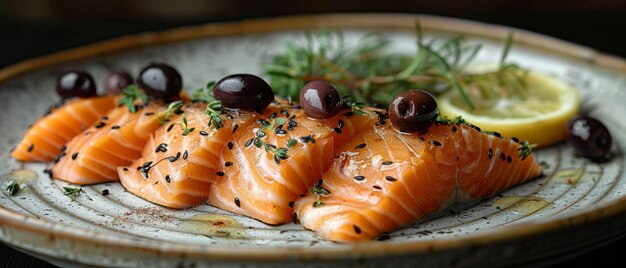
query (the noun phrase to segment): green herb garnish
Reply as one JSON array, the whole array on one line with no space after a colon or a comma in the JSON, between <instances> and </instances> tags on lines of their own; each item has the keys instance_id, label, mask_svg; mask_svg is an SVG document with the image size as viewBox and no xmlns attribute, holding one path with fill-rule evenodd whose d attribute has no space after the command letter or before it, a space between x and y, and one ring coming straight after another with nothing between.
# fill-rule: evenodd
<instances>
[{"instance_id":1,"label":"green herb garnish","mask_svg":"<svg viewBox=\"0 0 626 268\"><path fill-rule=\"evenodd\" d=\"M11 181L11 183L7 186L6 191L10 196L14 196L18 194L21 188L19 183L15 182L16 181Z\"/></svg>"},{"instance_id":2,"label":"green herb garnish","mask_svg":"<svg viewBox=\"0 0 626 268\"><path fill-rule=\"evenodd\" d=\"M208 103L207 104L207 105L205 113L209 116L209 120L208 125L209 127L213 126L216 129L223 127L223 119L222 119L220 114L221 106L221 102L217 100L214 100Z\"/></svg>"},{"instance_id":3,"label":"green herb garnish","mask_svg":"<svg viewBox=\"0 0 626 268\"><path fill-rule=\"evenodd\" d=\"M181 125L182 135L185 136L186 136L195 130L195 128L189 128L186 116L183 116L182 122Z\"/></svg>"},{"instance_id":4,"label":"green herb garnish","mask_svg":"<svg viewBox=\"0 0 626 268\"><path fill-rule=\"evenodd\" d=\"M297 145L297 140L293 138L289 138L286 143L287 147L290 148L291 148Z\"/></svg>"},{"instance_id":5,"label":"green herb garnish","mask_svg":"<svg viewBox=\"0 0 626 268\"><path fill-rule=\"evenodd\" d=\"M519 156L522 160L524 160L531 154L532 150L532 148L536 146L537 145L530 145L528 141L521 141L520 143L520 147L516 150L520 151Z\"/></svg>"},{"instance_id":6,"label":"green herb garnish","mask_svg":"<svg viewBox=\"0 0 626 268\"><path fill-rule=\"evenodd\" d=\"M63 187L63 194L73 199L74 199L79 196L82 192L83 191L82 188L81 188Z\"/></svg>"},{"instance_id":7,"label":"green herb garnish","mask_svg":"<svg viewBox=\"0 0 626 268\"><path fill-rule=\"evenodd\" d=\"M121 97L119 100L119 104L125 104L128 108L130 113L135 113L137 109L136 104L135 105L136 100L141 100L141 104L147 104L149 99L147 94L142 90L136 84L132 84L125 87L122 92Z\"/></svg>"},{"instance_id":8,"label":"green herb garnish","mask_svg":"<svg viewBox=\"0 0 626 268\"><path fill-rule=\"evenodd\" d=\"M180 112L183 105L183 101L176 101L169 104L167 109L160 114L159 124L162 125L166 122L168 118L170 118L173 114L178 113Z\"/></svg>"}]
</instances>

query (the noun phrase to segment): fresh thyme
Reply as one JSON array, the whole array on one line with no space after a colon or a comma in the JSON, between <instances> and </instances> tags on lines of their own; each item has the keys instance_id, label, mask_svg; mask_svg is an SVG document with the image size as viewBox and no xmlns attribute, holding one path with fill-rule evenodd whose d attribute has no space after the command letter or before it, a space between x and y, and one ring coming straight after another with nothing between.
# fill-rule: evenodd
<instances>
[{"instance_id":1,"label":"fresh thyme","mask_svg":"<svg viewBox=\"0 0 626 268\"><path fill-rule=\"evenodd\" d=\"M297 140L293 138L289 138L286 143L287 147L290 148L291 148L297 145Z\"/></svg>"},{"instance_id":2,"label":"fresh thyme","mask_svg":"<svg viewBox=\"0 0 626 268\"><path fill-rule=\"evenodd\" d=\"M419 21L416 25L417 52L411 56L387 53L390 41L381 35L367 34L355 45L347 45L341 32L321 31L314 33L307 33L302 43L289 43L284 54L276 55L270 63L264 66L276 94L286 99L298 99L300 89L309 81L321 79L333 83L343 96L349 96L355 102L370 106L386 107L395 95L405 90L419 88L427 90L434 94L439 94L452 89L458 91L466 105L471 109L477 107L473 100L479 99L514 98L525 98L524 78L526 71L514 64L506 63L513 41L513 36L509 35L500 58L498 70L477 74L466 73L467 67L471 64L482 48L480 44L469 42L463 35L444 40L424 41Z\"/></svg>"},{"instance_id":3,"label":"fresh thyme","mask_svg":"<svg viewBox=\"0 0 626 268\"><path fill-rule=\"evenodd\" d=\"M170 118L173 114L178 113L180 112L183 105L183 101L177 101L170 103L165 111L160 114L159 124L162 125L166 122L168 118Z\"/></svg>"},{"instance_id":4,"label":"fresh thyme","mask_svg":"<svg viewBox=\"0 0 626 268\"><path fill-rule=\"evenodd\" d=\"M123 104L127 106L130 113L135 113L137 109L136 103L135 105L136 100L141 100L141 104L147 104L149 99L147 94L143 91L135 84L131 84L124 88L122 92L121 97L119 100L119 104Z\"/></svg>"},{"instance_id":5,"label":"fresh thyme","mask_svg":"<svg viewBox=\"0 0 626 268\"><path fill-rule=\"evenodd\" d=\"M193 102L202 102L207 103L205 112L209 117L208 127L212 126L216 129L222 128L224 126L223 121L221 117L221 113L222 107L220 101L215 99L213 95L213 89L216 83L215 81L211 81L207 83L206 88L201 88L197 89L192 93L191 100Z\"/></svg>"},{"instance_id":6,"label":"fresh thyme","mask_svg":"<svg viewBox=\"0 0 626 268\"><path fill-rule=\"evenodd\" d=\"M21 188L19 183L14 181L10 181L12 182L7 186L6 191L10 196L14 196L18 194Z\"/></svg>"},{"instance_id":7,"label":"fresh thyme","mask_svg":"<svg viewBox=\"0 0 626 268\"><path fill-rule=\"evenodd\" d=\"M310 192L313 194L316 199L316 200L313 204L314 209L315 208L324 205L323 201L321 201L321 197L325 197L330 195L330 191L322 187L323 179L320 179L314 186L310 188Z\"/></svg>"},{"instance_id":8,"label":"fresh thyme","mask_svg":"<svg viewBox=\"0 0 626 268\"><path fill-rule=\"evenodd\" d=\"M520 143L520 147L516 150L520 151L519 156L522 160L524 160L531 154L533 146L535 145L530 145L528 141L521 141Z\"/></svg>"},{"instance_id":9,"label":"fresh thyme","mask_svg":"<svg viewBox=\"0 0 626 268\"><path fill-rule=\"evenodd\" d=\"M81 188L63 187L63 194L73 199L74 199L79 196L82 192L83 191L82 188Z\"/></svg>"},{"instance_id":10,"label":"fresh thyme","mask_svg":"<svg viewBox=\"0 0 626 268\"><path fill-rule=\"evenodd\" d=\"M186 116L183 116L182 122L181 125L182 135L185 136L186 136L195 130L195 128L189 128L188 126L188 122Z\"/></svg>"},{"instance_id":11,"label":"fresh thyme","mask_svg":"<svg viewBox=\"0 0 626 268\"><path fill-rule=\"evenodd\" d=\"M267 121L256 131L255 136L252 141L255 147L260 148L264 148L265 151L273 154L274 161L278 164L283 160L288 159L288 148L279 148L275 145L267 143L264 139L267 135L265 131L274 129L284 125L286 122L285 118L280 117L269 121Z\"/></svg>"}]
</instances>

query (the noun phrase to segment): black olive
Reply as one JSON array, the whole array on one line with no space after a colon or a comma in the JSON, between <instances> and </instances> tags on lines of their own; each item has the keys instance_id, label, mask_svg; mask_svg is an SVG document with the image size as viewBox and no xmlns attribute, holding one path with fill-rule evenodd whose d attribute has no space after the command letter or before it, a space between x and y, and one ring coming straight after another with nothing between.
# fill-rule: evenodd
<instances>
[{"instance_id":1,"label":"black olive","mask_svg":"<svg viewBox=\"0 0 626 268\"><path fill-rule=\"evenodd\" d=\"M105 89L107 94L114 95L120 94L125 87L134 83L133 79L129 73L125 71L112 71L106 78L104 84Z\"/></svg>"},{"instance_id":2,"label":"black olive","mask_svg":"<svg viewBox=\"0 0 626 268\"><path fill-rule=\"evenodd\" d=\"M59 77L56 86L56 90L58 94L61 98L66 99L74 97L91 97L97 95L96 86L93 78L90 74L85 71L68 71Z\"/></svg>"},{"instance_id":3,"label":"black olive","mask_svg":"<svg viewBox=\"0 0 626 268\"><path fill-rule=\"evenodd\" d=\"M341 103L341 98L339 93L335 86L328 82L321 80L318 80L307 83L300 92L300 99L301 105L307 115L308 116L314 118L328 118L333 116L340 112L342 106Z\"/></svg>"},{"instance_id":4,"label":"black olive","mask_svg":"<svg viewBox=\"0 0 626 268\"><path fill-rule=\"evenodd\" d=\"M421 90L410 90L399 94L393 98L389 106L389 117L393 125L399 130L403 132L416 132L427 129L435 120L439 113L437 104L433 96L425 91Z\"/></svg>"},{"instance_id":5,"label":"black olive","mask_svg":"<svg viewBox=\"0 0 626 268\"><path fill-rule=\"evenodd\" d=\"M249 74L233 74L223 78L216 83L213 89L214 97L218 100L220 100L223 106L230 108L256 110L262 109L268 106L274 99L274 94L270 86L261 78L255 75Z\"/></svg>"},{"instance_id":6,"label":"black olive","mask_svg":"<svg viewBox=\"0 0 626 268\"><path fill-rule=\"evenodd\" d=\"M182 88L182 78L180 73L176 69L169 65L162 63L151 63L142 69L139 75L138 80L139 87L149 95L157 98L168 99L177 98Z\"/></svg>"},{"instance_id":7,"label":"black olive","mask_svg":"<svg viewBox=\"0 0 626 268\"><path fill-rule=\"evenodd\" d=\"M595 161L604 161L608 158L612 143L612 138L609 131L603 123L592 117L575 117L568 122L567 127L567 140L574 148L577 154Z\"/></svg>"}]
</instances>

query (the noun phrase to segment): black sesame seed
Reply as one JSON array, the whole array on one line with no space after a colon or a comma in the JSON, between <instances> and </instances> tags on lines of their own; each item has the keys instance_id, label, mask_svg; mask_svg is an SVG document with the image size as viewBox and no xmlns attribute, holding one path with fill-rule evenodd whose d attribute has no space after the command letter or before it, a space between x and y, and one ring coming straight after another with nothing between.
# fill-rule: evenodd
<instances>
[{"instance_id":1,"label":"black sesame seed","mask_svg":"<svg viewBox=\"0 0 626 268\"><path fill-rule=\"evenodd\" d=\"M512 137L511 140L517 143L519 142L519 139L516 137Z\"/></svg>"},{"instance_id":2,"label":"black sesame seed","mask_svg":"<svg viewBox=\"0 0 626 268\"><path fill-rule=\"evenodd\" d=\"M109 195L109 190L108 189L104 189L102 192L102 195L105 196Z\"/></svg>"},{"instance_id":3,"label":"black sesame seed","mask_svg":"<svg viewBox=\"0 0 626 268\"><path fill-rule=\"evenodd\" d=\"M53 178L53 174L52 170L47 168L48 169L44 169L43 172L43 173L48 174L49 178L51 179Z\"/></svg>"},{"instance_id":4,"label":"black sesame seed","mask_svg":"<svg viewBox=\"0 0 626 268\"><path fill-rule=\"evenodd\" d=\"M376 185L374 185L373 188L378 190L382 190L382 188L380 186Z\"/></svg>"},{"instance_id":5,"label":"black sesame seed","mask_svg":"<svg viewBox=\"0 0 626 268\"><path fill-rule=\"evenodd\" d=\"M247 147L248 147L253 143L254 139L255 138L252 138L247 141L246 142L244 146Z\"/></svg>"},{"instance_id":6,"label":"black sesame seed","mask_svg":"<svg viewBox=\"0 0 626 268\"><path fill-rule=\"evenodd\" d=\"M277 135L283 135L287 134L287 131L286 131L282 129L276 129L275 132Z\"/></svg>"},{"instance_id":7,"label":"black sesame seed","mask_svg":"<svg viewBox=\"0 0 626 268\"><path fill-rule=\"evenodd\" d=\"M148 167L154 162L150 161L146 161L148 162L144 162L142 166L144 168Z\"/></svg>"},{"instance_id":8,"label":"black sesame seed","mask_svg":"<svg viewBox=\"0 0 626 268\"><path fill-rule=\"evenodd\" d=\"M432 141L432 144L436 146L442 146L442 144L438 141L434 140L436 141Z\"/></svg>"},{"instance_id":9,"label":"black sesame seed","mask_svg":"<svg viewBox=\"0 0 626 268\"><path fill-rule=\"evenodd\" d=\"M274 119L277 115L277 113L276 112L272 113L269 117L270 119Z\"/></svg>"},{"instance_id":10,"label":"black sesame seed","mask_svg":"<svg viewBox=\"0 0 626 268\"><path fill-rule=\"evenodd\" d=\"M294 201L290 201L288 204L290 208L293 208L295 203Z\"/></svg>"},{"instance_id":11,"label":"black sesame seed","mask_svg":"<svg viewBox=\"0 0 626 268\"><path fill-rule=\"evenodd\" d=\"M457 130L456 126L452 126L451 130L452 132L456 132Z\"/></svg>"},{"instance_id":12,"label":"black sesame seed","mask_svg":"<svg viewBox=\"0 0 626 268\"><path fill-rule=\"evenodd\" d=\"M163 143L159 144L155 150L155 153L163 152L167 152L167 145L166 143Z\"/></svg>"},{"instance_id":13,"label":"black sesame seed","mask_svg":"<svg viewBox=\"0 0 626 268\"><path fill-rule=\"evenodd\" d=\"M231 150L233 149L233 143L229 141L227 145L230 151Z\"/></svg>"},{"instance_id":14,"label":"black sesame seed","mask_svg":"<svg viewBox=\"0 0 626 268\"><path fill-rule=\"evenodd\" d=\"M177 152L176 156L169 156L168 159L170 162L174 162L180 158L181 154L180 152Z\"/></svg>"},{"instance_id":15,"label":"black sesame seed","mask_svg":"<svg viewBox=\"0 0 626 268\"><path fill-rule=\"evenodd\" d=\"M127 167L123 167L123 171L128 171L128 168Z\"/></svg>"},{"instance_id":16,"label":"black sesame seed","mask_svg":"<svg viewBox=\"0 0 626 268\"><path fill-rule=\"evenodd\" d=\"M165 178L165 179L167 183L171 183L171 179L170 175L166 175Z\"/></svg>"},{"instance_id":17,"label":"black sesame seed","mask_svg":"<svg viewBox=\"0 0 626 268\"><path fill-rule=\"evenodd\" d=\"M507 162L510 163L512 162L512 160L511 156L507 156Z\"/></svg>"},{"instance_id":18,"label":"black sesame seed","mask_svg":"<svg viewBox=\"0 0 626 268\"><path fill-rule=\"evenodd\" d=\"M293 224L297 224L298 219L297 214L295 211L292 216L292 220Z\"/></svg>"},{"instance_id":19,"label":"black sesame seed","mask_svg":"<svg viewBox=\"0 0 626 268\"><path fill-rule=\"evenodd\" d=\"M285 109L281 109L280 112L282 115L288 115L288 113Z\"/></svg>"},{"instance_id":20,"label":"black sesame seed","mask_svg":"<svg viewBox=\"0 0 626 268\"><path fill-rule=\"evenodd\" d=\"M355 145L355 150L361 149L366 147L366 144L364 143L362 143L360 144L356 146Z\"/></svg>"},{"instance_id":21,"label":"black sesame seed","mask_svg":"<svg viewBox=\"0 0 626 268\"><path fill-rule=\"evenodd\" d=\"M74 160L77 158L78 154L78 152L76 152L71 155L71 159Z\"/></svg>"},{"instance_id":22,"label":"black sesame seed","mask_svg":"<svg viewBox=\"0 0 626 268\"><path fill-rule=\"evenodd\" d=\"M66 151L67 147L67 146L64 145L60 147L60 151L62 152Z\"/></svg>"},{"instance_id":23,"label":"black sesame seed","mask_svg":"<svg viewBox=\"0 0 626 268\"><path fill-rule=\"evenodd\" d=\"M118 129L121 127L117 125L114 125L110 128L113 129Z\"/></svg>"},{"instance_id":24,"label":"black sesame seed","mask_svg":"<svg viewBox=\"0 0 626 268\"><path fill-rule=\"evenodd\" d=\"M337 128L332 129L337 133L340 134L342 134L342 129L337 127Z\"/></svg>"},{"instance_id":25,"label":"black sesame seed","mask_svg":"<svg viewBox=\"0 0 626 268\"><path fill-rule=\"evenodd\" d=\"M502 138L502 135L500 133L496 132L492 132L492 135L498 137L498 138Z\"/></svg>"},{"instance_id":26,"label":"black sesame seed","mask_svg":"<svg viewBox=\"0 0 626 268\"><path fill-rule=\"evenodd\" d=\"M492 159L493 153L493 151L490 147L488 150L488 158L491 159Z\"/></svg>"},{"instance_id":27,"label":"black sesame seed","mask_svg":"<svg viewBox=\"0 0 626 268\"><path fill-rule=\"evenodd\" d=\"M476 131L481 132L482 131L480 127L473 125L469 124L469 126L476 130Z\"/></svg>"},{"instance_id":28,"label":"black sesame seed","mask_svg":"<svg viewBox=\"0 0 626 268\"><path fill-rule=\"evenodd\" d=\"M235 199L234 197L234 201L237 206L237 207L241 207L241 206L239 198L236 197Z\"/></svg>"},{"instance_id":29,"label":"black sesame seed","mask_svg":"<svg viewBox=\"0 0 626 268\"><path fill-rule=\"evenodd\" d=\"M32 152L34 150L34 146L36 145L32 144L28 147L27 151L30 152Z\"/></svg>"},{"instance_id":30,"label":"black sesame seed","mask_svg":"<svg viewBox=\"0 0 626 268\"><path fill-rule=\"evenodd\" d=\"M338 121L338 128L343 129L344 125L344 121L340 119Z\"/></svg>"},{"instance_id":31,"label":"black sesame seed","mask_svg":"<svg viewBox=\"0 0 626 268\"><path fill-rule=\"evenodd\" d=\"M97 128L100 128L105 126L107 124L104 122L100 122L98 123L93 127Z\"/></svg>"},{"instance_id":32,"label":"black sesame seed","mask_svg":"<svg viewBox=\"0 0 626 268\"><path fill-rule=\"evenodd\" d=\"M150 116L156 114L153 112L147 112L143 114L146 116Z\"/></svg>"},{"instance_id":33,"label":"black sesame seed","mask_svg":"<svg viewBox=\"0 0 626 268\"><path fill-rule=\"evenodd\" d=\"M238 124L234 124L232 130L233 134L238 128Z\"/></svg>"},{"instance_id":34,"label":"black sesame seed","mask_svg":"<svg viewBox=\"0 0 626 268\"><path fill-rule=\"evenodd\" d=\"M170 124L167 129L166 131L168 132L171 131L175 124Z\"/></svg>"},{"instance_id":35,"label":"black sesame seed","mask_svg":"<svg viewBox=\"0 0 626 268\"><path fill-rule=\"evenodd\" d=\"M355 233L357 234L361 234L361 230L357 225L353 225Z\"/></svg>"},{"instance_id":36,"label":"black sesame seed","mask_svg":"<svg viewBox=\"0 0 626 268\"><path fill-rule=\"evenodd\" d=\"M397 179L392 176L387 176L384 178L388 181L392 181L390 182L397 181Z\"/></svg>"},{"instance_id":37,"label":"black sesame seed","mask_svg":"<svg viewBox=\"0 0 626 268\"><path fill-rule=\"evenodd\" d=\"M361 181L365 179L365 177L360 175L356 176L353 178L358 181Z\"/></svg>"},{"instance_id":38,"label":"black sesame seed","mask_svg":"<svg viewBox=\"0 0 626 268\"><path fill-rule=\"evenodd\" d=\"M183 154L183 159L186 160L187 160L188 156L188 152L186 149Z\"/></svg>"},{"instance_id":39,"label":"black sesame seed","mask_svg":"<svg viewBox=\"0 0 626 268\"><path fill-rule=\"evenodd\" d=\"M233 163L229 161L227 162L225 162L225 167L229 167L229 166L233 165Z\"/></svg>"},{"instance_id":40,"label":"black sesame seed","mask_svg":"<svg viewBox=\"0 0 626 268\"><path fill-rule=\"evenodd\" d=\"M386 122L385 120L382 120L377 122L376 121L375 126L381 126L387 123Z\"/></svg>"},{"instance_id":41,"label":"black sesame seed","mask_svg":"<svg viewBox=\"0 0 626 268\"><path fill-rule=\"evenodd\" d=\"M65 152L61 152L60 155L59 153L55 159L54 163L58 163L61 159L61 158L65 156L66 154Z\"/></svg>"},{"instance_id":42,"label":"black sesame seed","mask_svg":"<svg viewBox=\"0 0 626 268\"><path fill-rule=\"evenodd\" d=\"M102 116L101 119L103 120L107 120L110 119L106 116Z\"/></svg>"},{"instance_id":43,"label":"black sesame seed","mask_svg":"<svg viewBox=\"0 0 626 268\"><path fill-rule=\"evenodd\" d=\"M92 132L91 131L87 131L87 133L86 131L84 135L87 136L91 134Z\"/></svg>"},{"instance_id":44,"label":"black sesame seed","mask_svg":"<svg viewBox=\"0 0 626 268\"><path fill-rule=\"evenodd\" d=\"M208 136L209 134L209 133L203 130L202 130L198 133L203 136Z\"/></svg>"},{"instance_id":45,"label":"black sesame seed","mask_svg":"<svg viewBox=\"0 0 626 268\"><path fill-rule=\"evenodd\" d=\"M501 153L500 157L503 162L506 158L505 154L503 153Z\"/></svg>"},{"instance_id":46,"label":"black sesame seed","mask_svg":"<svg viewBox=\"0 0 626 268\"><path fill-rule=\"evenodd\" d=\"M228 114L226 116L227 119L231 120L235 119L234 118L232 115Z\"/></svg>"},{"instance_id":47,"label":"black sesame seed","mask_svg":"<svg viewBox=\"0 0 626 268\"><path fill-rule=\"evenodd\" d=\"M394 163L391 161L386 161L381 164L383 165L390 165Z\"/></svg>"},{"instance_id":48,"label":"black sesame seed","mask_svg":"<svg viewBox=\"0 0 626 268\"><path fill-rule=\"evenodd\" d=\"M216 171L216 175L221 177L225 175L226 174L222 171L218 171L217 173Z\"/></svg>"}]
</instances>

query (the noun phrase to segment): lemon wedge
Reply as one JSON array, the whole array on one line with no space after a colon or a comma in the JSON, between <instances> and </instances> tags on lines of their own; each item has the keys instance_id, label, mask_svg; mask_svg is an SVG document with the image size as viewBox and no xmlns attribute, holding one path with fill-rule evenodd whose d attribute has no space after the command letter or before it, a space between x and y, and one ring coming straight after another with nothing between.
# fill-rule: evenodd
<instances>
[{"instance_id":1,"label":"lemon wedge","mask_svg":"<svg viewBox=\"0 0 626 268\"><path fill-rule=\"evenodd\" d=\"M567 121L579 112L580 106L580 97L577 89L570 86L564 82L550 76L530 71L524 78L528 90L525 98L502 98L488 99L473 98L475 109L470 109L457 91L450 91L437 98L441 115L450 118L461 116L467 121L486 131L495 131L507 137L516 137L538 146L546 146L560 141L565 138L565 126Z\"/></svg>"}]
</instances>

